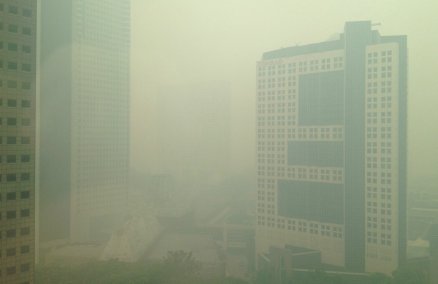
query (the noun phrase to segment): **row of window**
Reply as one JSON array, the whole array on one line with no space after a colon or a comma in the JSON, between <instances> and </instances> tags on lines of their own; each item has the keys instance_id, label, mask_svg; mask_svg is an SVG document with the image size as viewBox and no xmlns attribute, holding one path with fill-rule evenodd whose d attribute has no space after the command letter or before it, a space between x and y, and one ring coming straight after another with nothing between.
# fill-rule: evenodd
<instances>
[{"instance_id":1,"label":"row of window","mask_svg":"<svg viewBox=\"0 0 438 284\"><path fill-rule=\"evenodd\" d=\"M30 191L20 191L19 193L14 191L15 192L8 192L5 194L0 193L0 201L4 200L3 199L3 194L6 201L16 201L18 198L18 194L21 200L26 200L30 198Z\"/></svg>"},{"instance_id":2,"label":"row of window","mask_svg":"<svg viewBox=\"0 0 438 284\"><path fill-rule=\"evenodd\" d=\"M24 245L20 247L19 251L17 251L17 248L9 248L5 250L5 255L8 257L12 256L16 256L18 253L23 254L28 254L30 251L30 246L28 245ZM0 259L3 256L2 251L1 249L0 252Z\"/></svg>"},{"instance_id":3,"label":"row of window","mask_svg":"<svg viewBox=\"0 0 438 284\"><path fill-rule=\"evenodd\" d=\"M386 62L391 63L392 61L392 57L382 57L379 62L378 58L372 58L374 59L370 58L367 61L367 62L369 65L381 63L388 63Z\"/></svg>"},{"instance_id":4,"label":"row of window","mask_svg":"<svg viewBox=\"0 0 438 284\"><path fill-rule=\"evenodd\" d=\"M381 51L380 54L378 53L380 52L371 52L367 53L367 55L369 58L378 57L379 55L381 56L383 57L388 56L392 56L392 50L383 50L385 51Z\"/></svg>"},{"instance_id":5,"label":"row of window","mask_svg":"<svg viewBox=\"0 0 438 284\"><path fill-rule=\"evenodd\" d=\"M6 11L11 14L16 15L20 15L24 17L28 18L32 17L32 9L26 8L21 8L21 9L17 6L15 5L11 5L11 4L7 6L7 10L6 8L4 4L5 3L0 3L0 12ZM21 10L21 14L19 11Z\"/></svg>"},{"instance_id":6,"label":"row of window","mask_svg":"<svg viewBox=\"0 0 438 284\"><path fill-rule=\"evenodd\" d=\"M390 194L386 194L382 193L380 196L380 200L384 200L387 199L389 203L392 198L392 195ZM377 195L378 197L377 193L373 193L369 192L367 194L367 199L372 200L377 200Z\"/></svg>"},{"instance_id":7,"label":"row of window","mask_svg":"<svg viewBox=\"0 0 438 284\"><path fill-rule=\"evenodd\" d=\"M269 98L270 97L273 99L275 99L275 95L279 100L285 100L285 98L286 90L282 89L284 90L279 90L275 91L275 90L262 91L258 91L258 98L266 96ZM296 94L296 89L294 88L290 89L290 87L287 91L287 94L291 94ZM294 99L297 97L294 95L291 97L292 96L287 97L290 99Z\"/></svg>"},{"instance_id":8,"label":"row of window","mask_svg":"<svg viewBox=\"0 0 438 284\"><path fill-rule=\"evenodd\" d=\"M14 24L9 24L8 27L7 31L11 33L18 33L19 27L18 29L18 25ZM21 33L24 35L28 35L28 36L32 35L32 29L29 27L22 27ZM1 32L4 28L3 27L3 23L0 22L0 30Z\"/></svg>"},{"instance_id":9,"label":"row of window","mask_svg":"<svg viewBox=\"0 0 438 284\"><path fill-rule=\"evenodd\" d=\"M21 44L21 52L25 53L26 54L30 54L32 49L30 45L23 44L22 46ZM13 45L8 45L8 50L10 51L18 51L18 45L16 50L14 50L15 48L15 46ZM1 49L5 48L3 46L3 42L0 42L1 43L0 48L1 46L0 50Z\"/></svg>"},{"instance_id":10,"label":"row of window","mask_svg":"<svg viewBox=\"0 0 438 284\"><path fill-rule=\"evenodd\" d=\"M14 117L10 118L1 118L0 116L0 126L4 124L8 126L17 126L18 122L18 119ZM30 118L21 118L20 122L21 121L20 125L23 126L30 126L31 124L31 122Z\"/></svg>"},{"instance_id":11,"label":"row of window","mask_svg":"<svg viewBox=\"0 0 438 284\"><path fill-rule=\"evenodd\" d=\"M366 163L367 168L370 169L377 169L379 168L377 162L373 162L375 163ZM381 169L391 169L392 167L391 163L380 163L379 165Z\"/></svg>"},{"instance_id":12,"label":"row of window","mask_svg":"<svg viewBox=\"0 0 438 284\"><path fill-rule=\"evenodd\" d=\"M286 99L290 101L294 101L296 98L296 92L295 90L291 90L292 93L293 91L293 95L287 95L289 96L281 95L276 95L278 96L273 95L269 96L259 95L257 98L257 103L259 104L268 101L268 102L271 101L273 102L278 101L286 101ZM265 92L260 92L263 93Z\"/></svg>"},{"instance_id":13,"label":"row of window","mask_svg":"<svg viewBox=\"0 0 438 284\"><path fill-rule=\"evenodd\" d=\"M14 80L10 80L4 81L1 79L0 80L0 88L2 87L6 87L10 89L16 89L20 86L19 85L18 81ZM31 84L32 83L23 81L22 83L21 81L21 89L26 90L30 90L31 88Z\"/></svg>"},{"instance_id":14,"label":"row of window","mask_svg":"<svg viewBox=\"0 0 438 284\"><path fill-rule=\"evenodd\" d=\"M4 137L7 139L3 139L2 135L1 137L0 135L0 144L3 144L3 140L5 140L6 144L10 145L14 145L17 144L18 138L21 138L20 142L22 145L26 145L30 144L30 137L28 136L17 137L15 136L10 136Z\"/></svg>"},{"instance_id":15,"label":"row of window","mask_svg":"<svg viewBox=\"0 0 438 284\"><path fill-rule=\"evenodd\" d=\"M378 232L377 231L368 229L367 236L367 243L372 244L378 244L378 240L380 240L380 244L383 245L391 246L392 242L391 243L392 237L391 233L383 233L381 232L379 235ZM378 234L379 236L380 234L380 238L378 238Z\"/></svg>"},{"instance_id":16,"label":"row of window","mask_svg":"<svg viewBox=\"0 0 438 284\"><path fill-rule=\"evenodd\" d=\"M324 58L320 60L316 59L307 61L301 61L297 64L294 62L287 64L287 72L286 69L286 64L276 65L262 66L258 67L258 76L274 76L277 74L281 75L286 73L291 74L298 72L316 71L323 70L330 70L332 65L335 69L343 67L343 57L334 57L332 62L331 58Z\"/></svg>"},{"instance_id":17,"label":"row of window","mask_svg":"<svg viewBox=\"0 0 438 284\"><path fill-rule=\"evenodd\" d=\"M378 226L379 225L375 222L367 222L367 228L370 230L375 229L373 230L377 230ZM385 231L385 230L390 232L392 230L392 226L387 224L380 224L380 231Z\"/></svg>"},{"instance_id":18,"label":"row of window","mask_svg":"<svg viewBox=\"0 0 438 284\"><path fill-rule=\"evenodd\" d=\"M274 217L267 217L260 215L259 214L257 223L261 226L265 226L274 228L275 226L279 229L286 229L290 231L295 231L305 233L309 233L317 235L320 234L327 237L332 237L341 239L343 236L341 227L326 225L320 225L316 223L309 222L309 224L305 221L300 221L290 220L286 223L284 219L278 219L276 224Z\"/></svg>"},{"instance_id":19,"label":"row of window","mask_svg":"<svg viewBox=\"0 0 438 284\"><path fill-rule=\"evenodd\" d=\"M288 134L287 137L289 140L292 139L322 139L324 140L329 139L333 139L338 140L343 138L342 133L334 133L330 135L328 134L322 134L319 136L316 134L312 134L308 135L299 133L300 134L295 135L295 133L291 133L293 134ZM258 134L257 137L259 141L263 139L285 139L287 135L281 134L277 134L276 136L273 134ZM285 122L278 122L277 126L285 126ZM289 127L290 126L296 122L294 121L289 123L287 123ZM260 123L259 126L264 126L264 124ZM373 136L371 136L367 138L373 138ZM374 138L378 137L377 136L376 134Z\"/></svg>"},{"instance_id":20,"label":"row of window","mask_svg":"<svg viewBox=\"0 0 438 284\"><path fill-rule=\"evenodd\" d=\"M30 216L30 209L21 209L19 212L20 213L18 217L18 213L17 215L18 211L14 210L11 210L4 212L5 218L7 220L11 220L19 218L17 217L24 218L26 218ZM3 212L0 212L0 220L2 220L3 216Z\"/></svg>"},{"instance_id":21,"label":"row of window","mask_svg":"<svg viewBox=\"0 0 438 284\"><path fill-rule=\"evenodd\" d=\"M6 44L5 42L1 41L0 42L0 50L6 49L7 50L13 52L18 52L20 49L18 44L17 43L9 42ZM30 53L31 49L32 48L28 45L23 44L22 46L21 44L21 52L26 53Z\"/></svg>"},{"instance_id":22,"label":"row of window","mask_svg":"<svg viewBox=\"0 0 438 284\"><path fill-rule=\"evenodd\" d=\"M8 154L6 155L0 155L0 164L4 162L9 163L17 163L18 159L21 163L26 163L30 162L31 158L30 154L23 154L19 156L12 154Z\"/></svg>"},{"instance_id":23,"label":"row of window","mask_svg":"<svg viewBox=\"0 0 438 284\"><path fill-rule=\"evenodd\" d=\"M0 69L6 68L7 70L18 71L19 67L18 69L19 65L18 62L14 61L8 61L7 63L0 59ZM20 70L26 72L31 72L32 70L32 65L29 63L22 63L21 66Z\"/></svg>"},{"instance_id":24,"label":"row of window","mask_svg":"<svg viewBox=\"0 0 438 284\"><path fill-rule=\"evenodd\" d=\"M26 236L29 236L31 231L30 228L31 227L23 227L19 229L19 230L15 228L11 229L3 230L5 231L0 231L0 239L7 238L5 239L16 238L18 235L22 237Z\"/></svg>"},{"instance_id":25,"label":"row of window","mask_svg":"<svg viewBox=\"0 0 438 284\"><path fill-rule=\"evenodd\" d=\"M290 178L306 179L308 178L314 180L333 181L338 182L343 180L342 170L334 169L324 169L310 168L308 172L306 168L301 168L287 167L287 177ZM278 176L285 176L285 167L278 167L276 170ZM258 184L260 188L264 188L264 183L259 182ZM263 159L258 159L259 163L263 163L266 161ZM273 184L272 187L266 187L269 188L274 188ZM270 162L268 158L268 163ZM263 168L258 167L261 169Z\"/></svg>"},{"instance_id":26,"label":"row of window","mask_svg":"<svg viewBox=\"0 0 438 284\"><path fill-rule=\"evenodd\" d=\"M367 207L367 213L370 214L378 214L378 210L377 207ZM380 212L381 215L391 215L392 213L391 209L381 209Z\"/></svg>"},{"instance_id":27,"label":"row of window","mask_svg":"<svg viewBox=\"0 0 438 284\"><path fill-rule=\"evenodd\" d=\"M391 208L391 203L389 202L383 202L385 201L380 202L380 205L377 201L371 202L373 201L367 201L367 206L376 207L381 206L379 207L386 208Z\"/></svg>"},{"instance_id":28,"label":"row of window","mask_svg":"<svg viewBox=\"0 0 438 284\"><path fill-rule=\"evenodd\" d=\"M300 128L290 128L286 129L288 134L288 138L301 138L308 139L306 138L315 139L341 139L343 136L343 129L339 127L329 128L324 127L320 128L316 128L312 127L308 128L298 127ZM276 133L280 134L285 132L285 129L275 129L259 127L257 130L258 138L264 138L266 133L268 133L268 137L275 138L272 134ZM263 117L258 117L258 121L259 125L264 124L265 118ZM278 121L280 122L287 118L284 116L278 116ZM288 120L293 118L288 115ZM258 141L260 146L260 143L265 143L262 141Z\"/></svg>"},{"instance_id":29,"label":"row of window","mask_svg":"<svg viewBox=\"0 0 438 284\"><path fill-rule=\"evenodd\" d=\"M376 83L378 82L368 83L367 90L367 94L377 94L379 86L380 86L380 93L384 94L385 93L391 93L392 91L392 82L390 81L383 81L379 83L381 84ZM384 77L383 74L382 77ZM370 102L369 99L368 102Z\"/></svg>"},{"instance_id":30,"label":"row of window","mask_svg":"<svg viewBox=\"0 0 438 284\"><path fill-rule=\"evenodd\" d=\"M367 154L367 163L371 163L372 162L377 163L377 157L369 156ZM383 163L391 163L391 157L380 157L380 162Z\"/></svg>"},{"instance_id":31,"label":"row of window","mask_svg":"<svg viewBox=\"0 0 438 284\"><path fill-rule=\"evenodd\" d=\"M8 276L17 274L17 267L15 266L7 266L5 270L6 275L8 275ZM20 264L20 272L22 273L26 273L30 271L30 263ZM2 275L2 271L0 269L0 276ZM23 283L27 283L29 282L25 282Z\"/></svg>"},{"instance_id":32,"label":"row of window","mask_svg":"<svg viewBox=\"0 0 438 284\"><path fill-rule=\"evenodd\" d=\"M8 106L6 107L17 107L18 104L16 99L7 99L6 105ZM25 100L21 100L21 102L20 106L23 108L27 108L31 107L31 101L29 100L23 99ZM3 104L3 99L0 99L0 106L4 105ZM0 124L1 126L1 122L0 120Z\"/></svg>"},{"instance_id":33,"label":"row of window","mask_svg":"<svg viewBox=\"0 0 438 284\"><path fill-rule=\"evenodd\" d=\"M383 148L380 150L380 154L383 155L391 155L391 151L392 152L390 148L386 149L387 148ZM376 148L367 148L367 154L376 154L378 153L378 149Z\"/></svg>"},{"instance_id":34,"label":"row of window","mask_svg":"<svg viewBox=\"0 0 438 284\"><path fill-rule=\"evenodd\" d=\"M4 181L9 182L26 181L30 181L30 177L31 177L30 173L22 173L18 175L19 174L14 173L11 173L7 174L0 174L0 182L2 182L4 177ZM19 181L18 179L19 177Z\"/></svg>"}]
</instances>

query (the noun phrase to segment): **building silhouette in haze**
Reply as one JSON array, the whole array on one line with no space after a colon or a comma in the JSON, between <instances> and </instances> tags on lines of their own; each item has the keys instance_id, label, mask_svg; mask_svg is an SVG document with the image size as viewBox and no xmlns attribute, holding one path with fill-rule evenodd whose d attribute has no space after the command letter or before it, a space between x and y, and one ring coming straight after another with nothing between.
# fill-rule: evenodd
<instances>
[{"instance_id":1,"label":"building silhouette in haze","mask_svg":"<svg viewBox=\"0 0 438 284\"><path fill-rule=\"evenodd\" d=\"M40 155L41 159L40 206L40 233L42 242L57 239L69 239L73 241L88 241L109 239L112 229L121 222L126 212L129 158L129 64L130 34L130 0L104 0L100 1L88 0L75 1L71 0L46 0L41 2L41 140Z\"/></svg>"}]
</instances>

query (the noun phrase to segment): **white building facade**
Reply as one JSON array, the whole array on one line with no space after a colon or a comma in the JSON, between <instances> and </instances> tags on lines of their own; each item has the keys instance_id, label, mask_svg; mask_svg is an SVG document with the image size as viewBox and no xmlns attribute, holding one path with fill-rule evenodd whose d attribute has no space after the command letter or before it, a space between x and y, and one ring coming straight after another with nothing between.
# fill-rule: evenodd
<instances>
[{"instance_id":1,"label":"white building facade","mask_svg":"<svg viewBox=\"0 0 438 284\"><path fill-rule=\"evenodd\" d=\"M289 245L313 249L321 251L322 262L356 271L392 273L405 258L406 242L406 123L407 71L406 38L402 36L380 36L378 32L371 29L371 22L351 22L345 24L345 31L338 40L281 49L265 53L257 65L257 213L256 248L258 254L267 253L270 246L282 247Z\"/></svg>"}]
</instances>

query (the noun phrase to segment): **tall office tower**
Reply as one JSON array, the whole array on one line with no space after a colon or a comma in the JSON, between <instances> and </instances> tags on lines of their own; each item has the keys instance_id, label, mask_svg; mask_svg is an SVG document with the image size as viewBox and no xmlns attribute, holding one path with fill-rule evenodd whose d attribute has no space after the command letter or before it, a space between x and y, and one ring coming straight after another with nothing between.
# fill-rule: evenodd
<instances>
[{"instance_id":1,"label":"tall office tower","mask_svg":"<svg viewBox=\"0 0 438 284\"><path fill-rule=\"evenodd\" d=\"M36 18L37 14L36 1L14 0L0 0L0 283L33 283L35 248L35 117L36 90Z\"/></svg>"},{"instance_id":2,"label":"tall office tower","mask_svg":"<svg viewBox=\"0 0 438 284\"><path fill-rule=\"evenodd\" d=\"M41 106L40 189L40 238L42 242L57 239L69 239L73 241L92 241L109 239L112 229L123 220L126 210L129 157L129 69L130 29L130 0L43 0L41 6Z\"/></svg>"},{"instance_id":3,"label":"tall office tower","mask_svg":"<svg viewBox=\"0 0 438 284\"><path fill-rule=\"evenodd\" d=\"M158 127L157 134L159 157L157 164L160 172L171 175L177 186L203 187L215 184L224 178L228 172L230 145L230 90L227 83L219 82L208 82L199 84L170 86L161 88L157 101L157 115Z\"/></svg>"},{"instance_id":4,"label":"tall office tower","mask_svg":"<svg viewBox=\"0 0 438 284\"><path fill-rule=\"evenodd\" d=\"M407 51L406 36L381 36L368 21L346 23L344 31L337 40L280 49L264 53L257 65L257 141L258 179L257 230L256 245L258 254L266 253L270 246L290 245L319 250L325 263L356 271L392 272L406 258L406 191Z\"/></svg>"}]
</instances>

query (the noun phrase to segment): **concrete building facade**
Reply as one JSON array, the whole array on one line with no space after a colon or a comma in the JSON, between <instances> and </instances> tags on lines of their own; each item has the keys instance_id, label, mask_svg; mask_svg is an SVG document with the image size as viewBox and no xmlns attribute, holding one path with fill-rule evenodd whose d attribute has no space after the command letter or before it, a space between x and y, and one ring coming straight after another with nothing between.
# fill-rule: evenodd
<instances>
[{"instance_id":1,"label":"concrete building facade","mask_svg":"<svg viewBox=\"0 0 438 284\"><path fill-rule=\"evenodd\" d=\"M364 271L390 273L406 258L406 193L407 45L405 36L381 36L378 31L372 29L371 21L345 23L345 31L335 40L301 46L290 47L264 53L257 65L257 214L256 249L258 254L268 252L271 246L283 247L289 245L321 251L322 262L355 271Z\"/></svg>"},{"instance_id":2,"label":"concrete building facade","mask_svg":"<svg viewBox=\"0 0 438 284\"><path fill-rule=\"evenodd\" d=\"M40 220L41 242L56 239L70 239L74 241L88 241L109 239L112 228L123 220L126 209L128 185L129 150L129 68L130 28L130 0L98 0L44 0L41 6L41 28L42 32L41 45L41 145Z\"/></svg>"},{"instance_id":3,"label":"concrete building facade","mask_svg":"<svg viewBox=\"0 0 438 284\"><path fill-rule=\"evenodd\" d=\"M31 1L21 0L17 1L7 0L0 0L0 283L34 283L35 235L35 137L36 71L36 39L37 1Z\"/></svg>"}]
</instances>

